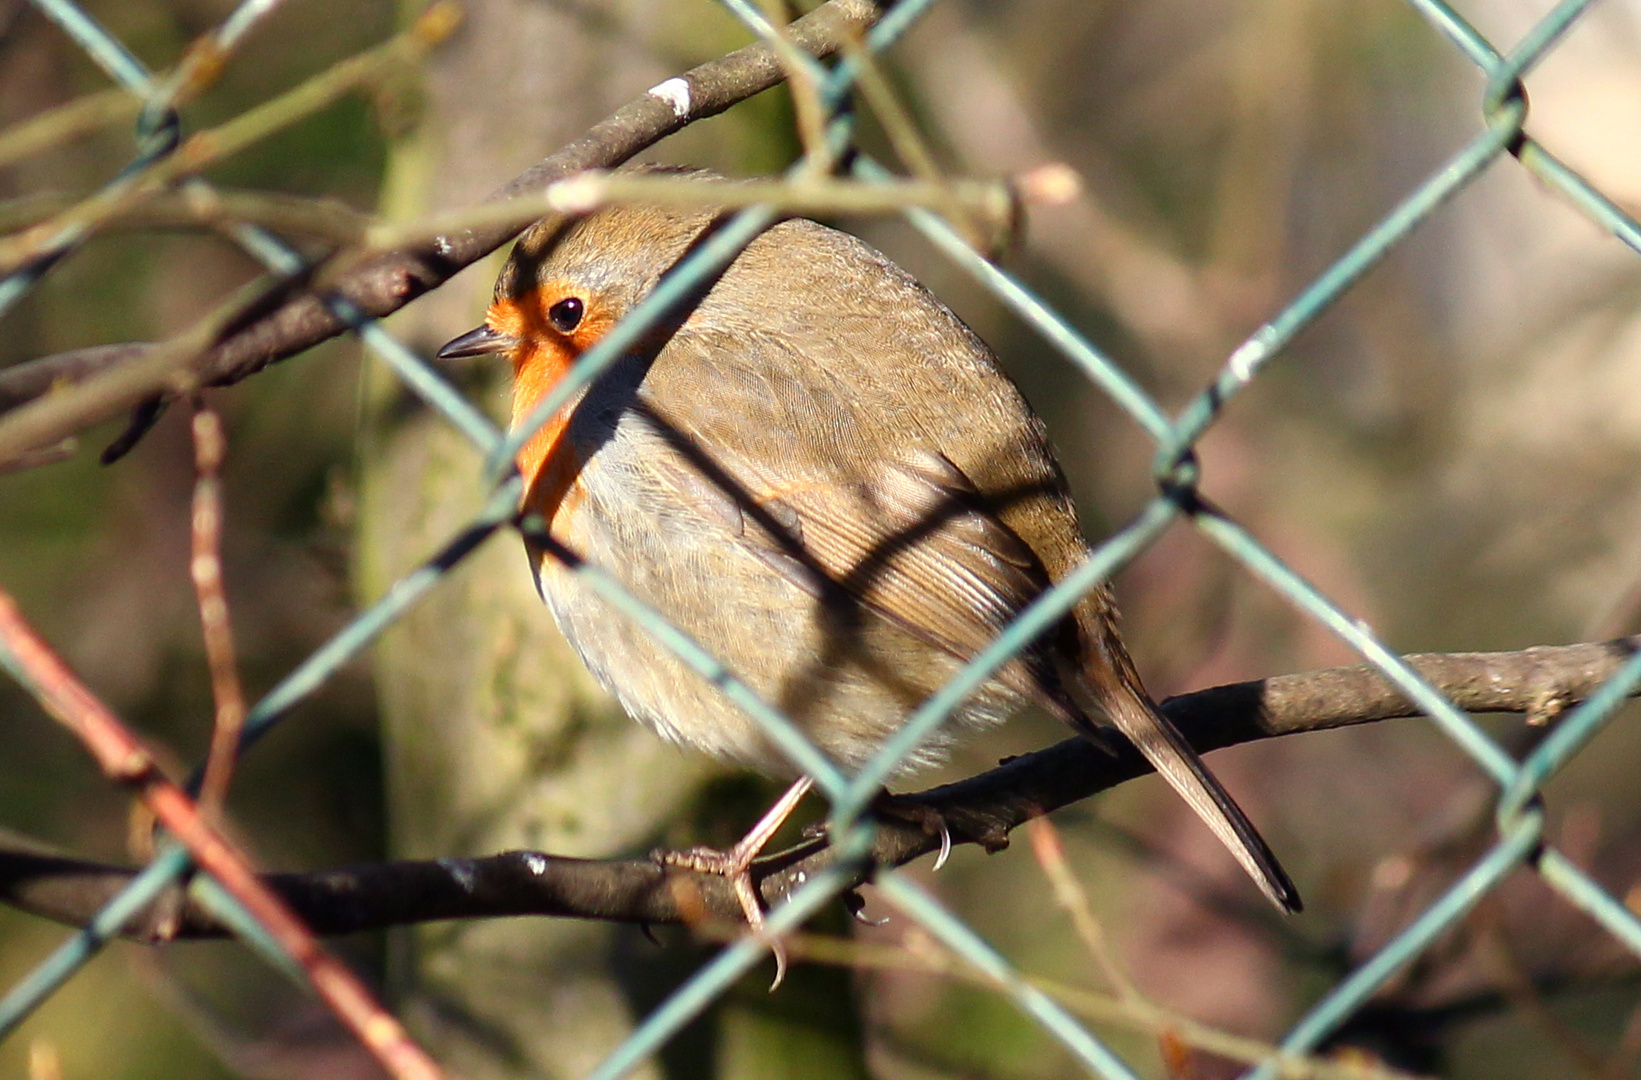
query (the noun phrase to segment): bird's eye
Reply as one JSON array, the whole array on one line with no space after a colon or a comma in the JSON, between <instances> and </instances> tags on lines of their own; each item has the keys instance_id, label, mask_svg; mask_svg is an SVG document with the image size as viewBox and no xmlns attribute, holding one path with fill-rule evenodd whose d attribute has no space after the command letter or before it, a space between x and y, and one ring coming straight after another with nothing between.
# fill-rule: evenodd
<instances>
[{"instance_id":1,"label":"bird's eye","mask_svg":"<svg viewBox=\"0 0 1641 1080\"><path fill-rule=\"evenodd\" d=\"M575 330L582 320L584 312L584 303L578 298L570 297L561 300L551 306L548 311L548 319L559 332L567 334Z\"/></svg>"}]
</instances>

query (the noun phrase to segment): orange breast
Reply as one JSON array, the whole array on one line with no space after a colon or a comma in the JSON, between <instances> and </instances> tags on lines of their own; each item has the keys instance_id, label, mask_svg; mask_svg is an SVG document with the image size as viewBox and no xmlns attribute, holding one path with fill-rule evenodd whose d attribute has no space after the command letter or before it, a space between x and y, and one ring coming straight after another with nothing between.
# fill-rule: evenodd
<instances>
[{"instance_id":1,"label":"orange breast","mask_svg":"<svg viewBox=\"0 0 1641 1080\"><path fill-rule=\"evenodd\" d=\"M517 297L505 297L490 305L486 323L497 332L516 338L520 344L510 352L514 373L512 424L517 427L558 383L580 355L597 341L615 320L613 314L594 297L566 281L551 281ZM554 525L562 511L573 509L581 494L577 481L583 464L565 436L571 408L560 409L523 446L516 461L527 488L521 505L539 513L553 534L563 539L562 521ZM567 332L559 331L546 316L556 302L571 296L585 299L586 310L578 326Z\"/></svg>"},{"instance_id":2,"label":"orange breast","mask_svg":"<svg viewBox=\"0 0 1641 1080\"><path fill-rule=\"evenodd\" d=\"M565 435L570 411L567 407L559 409L523 446L515 460L527 487L521 505L539 513L551 532L559 510L572 506L578 496L574 486L582 465ZM551 344L530 343L523 348L515 359L515 379L512 416L513 426L520 424L560 380L575 358L567 349Z\"/></svg>"}]
</instances>

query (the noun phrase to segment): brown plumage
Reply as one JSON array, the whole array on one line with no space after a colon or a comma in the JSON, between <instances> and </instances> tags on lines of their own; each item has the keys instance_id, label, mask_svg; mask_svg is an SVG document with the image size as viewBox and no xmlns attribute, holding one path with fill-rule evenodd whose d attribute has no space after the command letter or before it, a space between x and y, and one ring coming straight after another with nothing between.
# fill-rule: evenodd
<instances>
[{"instance_id":1,"label":"brown plumage","mask_svg":"<svg viewBox=\"0 0 1641 1080\"><path fill-rule=\"evenodd\" d=\"M681 318L617 363L540 431L518 457L527 499L563 546L611 572L797 721L825 753L854 768L1027 604L1089 552L1043 426L979 338L910 276L856 238L801 218L776 225L753 242ZM528 413L567 368L720 218L713 212L618 206L576 221L546 220L523 235L501 275L485 326L451 343L440 355L504 352L514 365L514 422ZM953 740L1035 702L1091 738L1104 719L1133 742L1231 850L1273 903L1297 911L1298 895L1255 829L1147 696L1122 644L1108 589L1092 590L1064 622L973 696L902 771L938 761ZM532 552L543 594L578 655L634 716L669 738L778 776L795 771L736 706L543 553Z\"/></svg>"}]
</instances>

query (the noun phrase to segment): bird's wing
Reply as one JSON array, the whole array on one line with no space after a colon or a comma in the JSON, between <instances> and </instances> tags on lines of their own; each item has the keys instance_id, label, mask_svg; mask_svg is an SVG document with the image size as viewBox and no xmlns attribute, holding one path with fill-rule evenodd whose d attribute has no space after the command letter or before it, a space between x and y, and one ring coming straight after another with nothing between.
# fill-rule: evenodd
<instances>
[{"instance_id":1,"label":"bird's wing","mask_svg":"<svg viewBox=\"0 0 1641 1080\"><path fill-rule=\"evenodd\" d=\"M1012 619L1051 583L1033 550L1002 520L961 469L902 418L875 414L814 371L800 368L806 358L768 355L781 344L740 339L733 362L713 342L681 337L671 342L646 381L645 408L679 453L672 460L677 486L731 526L731 531L767 565L823 601L863 607L937 648L966 661L988 646ZM1030 655L1000 670L998 679L1067 721L1078 713L1046 657ZM668 406L687 399L688 408Z\"/></svg>"}]
</instances>

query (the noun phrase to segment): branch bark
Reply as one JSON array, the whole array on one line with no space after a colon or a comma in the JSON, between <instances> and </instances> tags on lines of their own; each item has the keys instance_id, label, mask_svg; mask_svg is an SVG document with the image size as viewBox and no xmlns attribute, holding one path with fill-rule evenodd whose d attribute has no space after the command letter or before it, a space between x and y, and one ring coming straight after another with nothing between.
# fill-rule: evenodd
<instances>
[{"instance_id":1,"label":"branch bark","mask_svg":"<svg viewBox=\"0 0 1641 1080\"><path fill-rule=\"evenodd\" d=\"M485 201L498 201L537 191L552 182L588 169L614 167L693 122L713 116L785 80L786 72L768 44L758 42L701 65L666 83L669 93L646 92L522 174ZM66 382L93 382L99 375L142 356L150 346L133 343L84 349L25 362L0 373L0 414L24 407L54 389L51 418L34 417L25 438L10 433L21 417L0 420L0 461L14 458L118 415L142 397L78 404ZM529 222L486 225L463 230L370 260L339 275L327 285L328 294L346 298L370 316L384 317L446 282L451 276L513 239ZM237 326L190 361L195 383L227 386L343 332L348 326L314 294L304 291ZM882 10L876 0L831 0L788 27L792 42L813 56L826 57L841 49L845 40L873 25ZM155 379L142 396L166 393L166 379Z\"/></svg>"},{"instance_id":2,"label":"branch bark","mask_svg":"<svg viewBox=\"0 0 1641 1080\"><path fill-rule=\"evenodd\" d=\"M308 874L268 874L264 880L317 934L331 935L444 919L539 915L651 924L678 923L695 919L740 920L740 908L723 879L664 867L650 859L588 860L518 850L483 858L393 862ZM961 782L888 800L871 856L876 866L899 866L938 848L940 839L928 823L945 821L954 843L977 843L994 850L1004 845L1014 827L1151 771L1150 765L1131 747L1111 756L1081 739L1070 739ZM1211 688L1167 700L1161 707L1200 752L1256 740L1421 715L1383 676L1366 666L1327 669ZM1641 635L1594 643L1540 647L1505 653L1414 654L1405 660L1464 711L1546 717L1591 696L1641 648ZM24 843L0 837L0 902L61 922L84 925L136 872L47 854ZM127 923L126 936L143 941L222 936L228 931L207 911L179 890ZM834 857L819 837L764 859L760 888L767 903L775 904Z\"/></svg>"}]
</instances>

